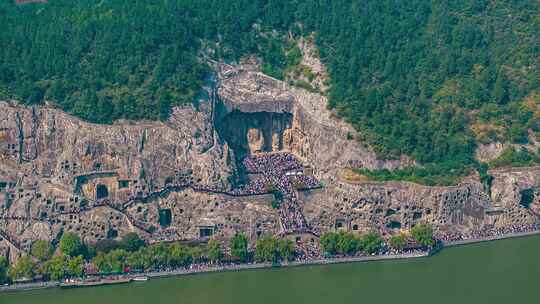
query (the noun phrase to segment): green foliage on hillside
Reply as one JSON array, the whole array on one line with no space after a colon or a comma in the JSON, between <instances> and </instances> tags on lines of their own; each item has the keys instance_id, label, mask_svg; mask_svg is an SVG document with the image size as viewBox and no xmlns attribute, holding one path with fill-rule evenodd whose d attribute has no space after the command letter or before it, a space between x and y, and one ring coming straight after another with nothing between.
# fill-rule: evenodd
<instances>
[{"instance_id":1,"label":"green foliage on hillside","mask_svg":"<svg viewBox=\"0 0 540 304\"><path fill-rule=\"evenodd\" d=\"M143 119L167 119L172 106L191 103L209 73L204 57L235 61L243 56L254 55L262 59L262 72L281 79L299 63L299 51L294 44L294 38L313 35L330 76L329 105L361 132L361 139L371 144L382 158L393 158L405 153L424 164L442 164L441 168L467 167L474 163L473 152L478 142L503 141L527 143L529 129L540 131L540 107L537 101L540 88L540 12L538 1L455 0L451 1L399 0L331 1L309 0L230 0L80 1L52 0L47 3L18 6L7 0L0 5L2 23L0 57L0 97L15 97L29 104L50 100L65 110L91 121L108 123L117 118ZM310 89L309 83L298 84Z\"/></svg>"},{"instance_id":2,"label":"green foliage on hillside","mask_svg":"<svg viewBox=\"0 0 540 304\"><path fill-rule=\"evenodd\" d=\"M406 181L431 186L448 186L457 184L461 178L469 174L473 167L471 166L462 166L446 163L442 163L440 164L429 164L423 167L408 167L403 169L391 170L384 169L380 170L354 169L353 171L366 176L373 181L387 181L391 180L396 181Z\"/></svg>"},{"instance_id":3,"label":"green foliage on hillside","mask_svg":"<svg viewBox=\"0 0 540 304\"><path fill-rule=\"evenodd\" d=\"M118 118L139 119L166 119L170 113L171 107L192 102L208 74L209 70L200 53L215 50L214 57L229 60L236 59L245 54L255 53L264 59L267 73L282 79L282 71L287 64L285 49L281 47L283 39L269 35L258 35L259 30L280 29L282 24L288 24L282 15L262 16L263 11L281 12L286 6L271 10L264 1L238 0L220 1L216 0L136 1L82 1L52 0L47 3L18 6L11 1L3 1L0 5L0 16L2 23L0 34L0 98L16 98L28 104L42 103L44 99L50 100L63 109L92 122L109 123ZM267 25L258 30L252 25L261 18L268 21Z\"/></svg>"},{"instance_id":4,"label":"green foliage on hillside","mask_svg":"<svg viewBox=\"0 0 540 304\"><path fill-rule=\"evenodd\" d=\"M37 240L32 244L31 249L31 255L41 261L44 261L49 259L53 252L53 249L51 245L47 241L43 240Z\"/></svg>"},{"instance_id":5,"label":"green foliage on hillside","mask_svg":"<svg viewBox=\"0 0 540 304\"><path fill-rule=\"evenodd\" d=\"M540 87L540 68L538 64L540 37L536 34L540 28L539 4L534 1L473 1L467 0L449 1L365 1L361 3L339 0L313 5L306 5L307 15L317 17L304 19L307 29L317 31L317 40L323 60L329 68L331 79L331 107L335 108L363 133L365 138L384 156L391 157L404 153L424 163L443 162L462 164L471 163L476 138L467 125L478 120L499 120L518 136L509 136L512 141L525 141L524 131L533 124L531 112L521 106L522 99ZM499 113L490 118L488 109L497 109ZM480 111L477 117L474 113Z\"/></svg>"},{"instance_id":6,"label":"green foliage on hillside","mask_svg":"<svg viewBox=\"0 0 540 304\"><path fill-rule=\"evenodd\" d=\"M523 148L522 149L508 148L498 157L489 163L489 168L506 167L518 167L531 166L540 163L540 157L539 153L535 153Z\"/></svg>"},{"instance_id":7,"label":"green foliage on hillside","mask_svg":"<svg viewBox=\"0 0 540 304\"><path fill-rule=\"evenodd\" d=\"M74 233L66 233L62 235L62 236L59 243L59 247L62 253L68 256L74 257L79 255L83 253L84 249L84 246L79 236Z\"/></svg>"}]
</instances>

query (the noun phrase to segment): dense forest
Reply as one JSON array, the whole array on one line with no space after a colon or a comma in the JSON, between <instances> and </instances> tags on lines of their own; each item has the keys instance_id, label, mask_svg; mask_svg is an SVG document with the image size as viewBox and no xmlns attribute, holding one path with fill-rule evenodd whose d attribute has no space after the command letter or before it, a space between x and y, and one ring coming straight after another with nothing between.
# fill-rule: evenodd
<instances>
[{"instance_id":1,"label":"dense forest","mask_svg":"<svg viewBox=\"0 0 540 304\"><path fill-rule=\"evenodd\" d=\"M540 88L540 66L538 60L540 53L540 15L538 1L420 1L366 1L356 4L345 1L332 1L329 5L312 6L309 15L316 15L317 10L328 12L317 20L306 18L305 23L318 33L318 42L324 62L329 66L332 83L330 106L338 109L340 113L361 130L367 139L384 155L390 156L405 153L422 162L450 162L460 164L471 163L476 141L509 140L516 143L527 143L527 130L531 128L538 131L539 126L538 100L529 108L522 102Z\"/></svg>"},{"instance_id":2,"label":"dense forest","mask_svg":"<svg viewBox=\"0 0 540 304\"><path fill-rule=\"evenodd\" d=\"M293 42L300 37L313 37L329 73L329 106L357 128L363 140L369 142L383 158L392 158L404 153L424 164L438 164L434 168L457 172L474 165L474 150L479 143L498 141L526 144L530 138L529 131L540 131L540 3L534 0L456 0L450 1L404 0L222 0L84 1L50 0L46 3L17 5L8 0L0 3L0 98L16 98L30 105L48 100L65 110L93 122L109 123L118 118L139 119L167 119L172 106L190 103L211 73L205 59L210 58L234 62L245 56L254 55L261 59L263 72L282 79L286 70L298 60Z\"/></svg>"}]
</instances>

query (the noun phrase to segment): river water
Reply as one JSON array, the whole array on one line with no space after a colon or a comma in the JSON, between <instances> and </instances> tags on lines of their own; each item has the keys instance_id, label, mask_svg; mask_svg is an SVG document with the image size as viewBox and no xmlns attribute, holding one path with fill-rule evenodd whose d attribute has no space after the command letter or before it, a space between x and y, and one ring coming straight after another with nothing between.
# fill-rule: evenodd
<instances>
[{"instance_id":1,"label":"river water","mask_svg":"<svg viewBox=\"0 0 540 304\"><path fill-rule=\"evenodd\" d=\"M316 304L329 303L427 303L450 304L487 303L491 304L540 303L540 236L527 237L449 248L432 257L398 261L386 261L277 269L207 274L158 279L124 285L63 290L53 289L5 294L0 294L0 304L156 304L160 303L185 304L229 304L304 303Z\"/></svg>"}]
</instances>

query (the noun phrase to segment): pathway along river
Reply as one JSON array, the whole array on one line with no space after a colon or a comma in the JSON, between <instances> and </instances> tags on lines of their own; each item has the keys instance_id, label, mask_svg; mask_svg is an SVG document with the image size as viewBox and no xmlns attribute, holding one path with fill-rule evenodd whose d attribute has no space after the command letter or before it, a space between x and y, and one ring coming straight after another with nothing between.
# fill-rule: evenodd
<instances>
[{"instance_id":1,"label":"pathway along river","mask_svg":"<svg viewBox=\"0 0 540 304\"><path fill-rule=\"evenodd\" d=\"M407 260L328 265L207 274L158 279L124 285L64 290L52 289L0 294L0 304L176 304L256 304L307 303L311 304L328 303L344 304L361 303L471 303L478 304L539 303L540 255L540 236L527 237L449 248L432 257Z\"/></svg>"}]
</instances>

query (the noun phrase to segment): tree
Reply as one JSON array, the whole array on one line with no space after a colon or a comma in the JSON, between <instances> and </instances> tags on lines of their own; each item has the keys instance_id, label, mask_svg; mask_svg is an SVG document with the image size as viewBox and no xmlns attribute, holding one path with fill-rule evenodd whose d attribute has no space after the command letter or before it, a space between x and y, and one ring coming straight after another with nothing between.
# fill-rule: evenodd
<instances>
[{"instance_id":1,"label":"tree","mask_svg":"<svg viewBox=\"0 0 540 304\"><path fill-rule=\"evenodd\" d=\"M192 261L192 257L191 253L188 249L188 248L177 243L175 243L169 247L170 252L170 256L169 263L172 266L185 266L189 265Z\"/></svg>"},{"instance_id":2,"label":"tree","mask_svg":"<svg viewBox=\"0 0 540 304\"><path fill-rule=\"evenodd\" d=\"M33 279L35 275L36 265L35 263L29 255L24 255L18 259L17 263L9 270L9 275L13 280L22 279Z\"/></svg>"},{"instance_id":3,"label":"tree","mask_svg":"<svg viewBox=\"0 0 540 304\"><path fill-rule=\"evenodd\" d=\"M359 243L357 238L351 233L343 232L343 231L338 234L338 238L337 242L336 247L337 252L341 254L351 254L356 252L359 248Z\"/></svg>"},{"instance_id":4,"label":"tree","mask_svg":"<svg viewBox=\"0 0 540 304\"><path fill-rule=\"evenodd\" d=\"M107 253L111 251L119 248L120 246L119 242L113 239L104 239L96 242L95 246L95 250L98 252L103 252Z\"/></svg>"},{"instance_id":5,"label":"tree","mask_svg":"<svg viewBox=\"0 0 540 304\"><path fill-rule=\"evenodd\" d=\"M150 267L151 265L151 258L146 254L146 250L142 249L137 251L130 254L127 258L127 265L129 265L132 269L137 270L144 270Z\"/></svg>"},{"instance_id":6,"label":"tree","mask_svg":"<svg viewBox=\"0 0 540 304\"><path fill-rule=\"evenodd\" d=\"M171 110L171 104L170 95L165 91L159 96L157 107L158 107L159 119L163 121L167 120L170 114Z\"/></svg>"},{"instance_id":7,"label":"tree","mask_svg":"<svg viewBox=\"0 0 540 304\"><path fill-rule=\"evenodd\" d=\"M92 264L98 268L102 273L111 273L109 272L119 273L123 272L126 266L130 265L129 261L134 262L129 257L128 252L122 249L115 249L108 253L98 252L96 256L92 260ZM79 261L78 256L72 263L71 271L76 274L78 273Z\"/></svg>"},{"instance_id":8,"label":"tree","mask_svg":"<svg viewBox=\"0 0 540 304\"><path fill-rule=\"evenodd\" d=\"M336 254L337 252L337 248L339 239L339 235L337 233L333 232L327 232L322 235L320 239L320 243L323 250L325 252L329 254Z\"/></svg>"},{"instance_id":9,"label":"tree","mask_svg":"<svg viewBox=\"0 0 540 304\"><path fill-rule=\"evenodd\" d=\"M433 232L432 226L428 224L416 224L411 230L411 234L415 241L419 243L421 245L425 247L429 247L434 245Z\"/></svg>"},{"instance_id":10,"label":"tree","mask_svg":"<svg viewBox=\"0 0 540 304\"><path fill-rule=\"evenodd\" d=\"M498 74L497 77L493 91L493 97L495 101L496 102L500 104L505 104L508 100L508 82L505 74L503 70L501 69Z\"/></svg>"},{"instance_id":11,"label":"tree","mask_svg":"<svg viewBox=\"0 0 540 304\"><path fill-rule=\"evenodd\" d=\"M290 240L286 238L284 238L278 241L278 250L280 258L286 261L290 261L294 259L295 250L293 241Z\"/></svg>"},{"instance_id":12,"label":"tree","mask_svg":"<svg viewBox=\"0 0 540 304\"><path fill-rule=\"evenodd\" d=\"M83 257L84 256L80 255L76 257L74 257L69 259L67 263L67 274L72 277L82 277L84 273L84 266L85 262Z\"/></svg>"},{"instance_id":13,"label":"tree","mask_svg":"<svg viewBox=\"0 0 540 304\"><path fill-rule=\"evenodd\" d=\"M390 246L395 249L400 250L401 250L405 247L407 243L407 239L405 235L403 234L392 235L389 241Z\"/></svg>"},{"instance_id":14,"label":"tree","mask_svg":"<svg viewBox=\"0 0 540 304\"><path fill-rule=\"evenodd\" d=\"M44 263L41 269L41 273L47 277L51 279L56 281L61 280L66 277L66 268L68 261L68 257L63 254L55 256L49 260Z\"/></svg>"},{"instance_id":15,"label":"tree","mask_svg":"<svg viewBox=\"0 0 540 304\"><path fill-rule=\"evenodd\" d=\"M31 255L35 257L42 262L43 262L49 259L52 253L52 248L48 242L44 240L37 240L32 244L31 249Z\"/></svg>"},{"instance_id":16,"label":"tree","mask_svg":"<svg viewBox=\"0 0 540 304\"><path fill-rule=\"evenodd\" d=\"M121 245L123 249L129 252L134 252L138 250L145 245L145 241L144 240L140 238L138 234L134 232L130 232L123 236L121 243Z\"/></svg>"},{"instance_id":17,"label":"tree","mask_svg":"<svg viewBox=\"0 0 540 304\"><path fill-rule=\"evenodd\" d=\"M513 143L522 144L526 144L528 141L528 128L524 125L520 123L513 123L510 128L509 132L508 133L509 140Z\"/></svg>"},{"instance_id":18,"label":"tree","mask_svg":"<svg viewBox=\"0 0 540 304\"><path fill-rule=\"evenodd\" d=\"M7 259L3 256L0 256L0 284L1 284L5 283L8 279L8 273L7 275L8 267L8 263Z\"/></svg>"},{"instance_id":19,"label":"tree","mask_svg":"<svg viewBox=\"0 0 540 304\"><path fill-rule=\"evenodd\" d=\"M193 263L198 263L202 261L203 257L203 251L201 247L197 246L194 246L189 248L189 254Z\"/></svg>"},{"instance_id":20,"label":"tree","mask_svg":"<svg viewBox=\"0 0 540 304\"><path fill-rule=\"evenodd\" d=\"M86 261L87 260L91 260L96 256L97 252L96 245L94 244L85 244L83 247L83 255Z\"/></svg>"},{"instance_id":21,"label":"tree","mask_svg":"<svg viewBox=\"0 0 540 304\"><path fill-rule=\"evenodd\" d=\"M72 257L77 256L83 253L83 245L78 235L77 235L73 233L66 233L61 237L59 246L62 253Z\"/></svg>"},{"instance_id":22,"label":"tree","mask_svg":"<svg viewBox=\"0 0 540 304\"><path fill-rule=\"evenodd\" d=\"M170 246L163 242L159 242L161 243L154 244L149 247L150 256L152 257L152 262L154 267L161 267L165 266L170 265L173 259L171 256L172 250L177 246L184 247L178 244L174 244Z\"/></svg>"},{"instance_id":23,"label":"tree","mask_svg":"<svg viewBox=\"0 0 540 304\"><path fill-rule=\"evenodd\" d=\"M208 252L208 259L213 262L219 262L223 259L223 254L221 249L221 245L219 241L214 239L213 239L208 242L207 248Z\"/></svg>"},{"instance_id":24,"label":"tree","mask_svg":"<svg viewBox=\"0 0 540 304\"><path fill-rule=\"evenodd\" d=\"M127 262L128 252L122 249L117 249L108 253L106 257L110 268L112 272L118 273L122 273L127 265L128 265Z\"/></svg>"},{"instance_id":25,"label":"tree","mask_svg":"<svg viewBox=\"0 0 540 304\"><path fill-rule=\"evenodd\" d=\"M381 248L383 241L379 234L378 234L374 232L364 235L361 239L361 246L364 251L369 254L373 254L377 252Z\"/></svg>"},{"instance_id":26,"label":"tree","mask_svg":"<svg viewBox=\"0 0 540 304\"><path fill-rule=\"evenodd\" d=\"M273 263L277 262L279 258L278 247L278 243L277 239L271 236L267 236L259 239L256 241L255 256L255 260L259 262L273 262Z\"/></svg>"},{"instance_id":27,"label":"tree","mask_svg":"<svg viewBox=\"0 0 540 304\"><path fill-rule=\"evenodd\" d=\"M230 241L230 244L229 244L232 256L237 258L242 262L246 262L248 257L248 253L247 248L248 244L246 236L242 233L236 233Z\"/></svg>"},{"instance_id":28,"label":"tree","mask_svg":"<svg viewBox=\"0 0 540 304\"><path fill-rule=\"evenodd\" d=\"M100 272L104 273L108 273L112 271L112 270L107 258L107 254L103 252L98 252L96 256L92 259L92 263L95 267L99 269Z\"/></svg>"}]
</instances>

